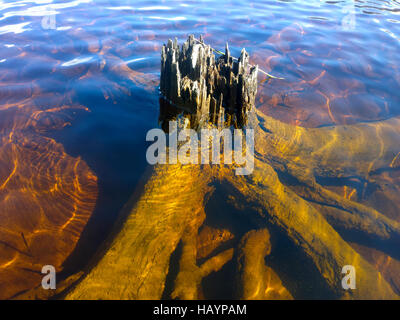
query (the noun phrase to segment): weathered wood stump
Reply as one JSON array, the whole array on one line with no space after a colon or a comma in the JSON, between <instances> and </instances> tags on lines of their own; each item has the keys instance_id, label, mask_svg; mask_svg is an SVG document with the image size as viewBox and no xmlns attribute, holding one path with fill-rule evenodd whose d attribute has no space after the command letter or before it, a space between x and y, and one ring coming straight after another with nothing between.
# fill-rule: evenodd
<instances>
[{"instance_id":1,"label":"weathered wood stump","mask_svg":"<svg viewBox=\"0 0 400 320\"><path fill-rule=\"evenodd\" d=\"M384 170L399 170L400 117L383 121L350 125L304 128L284 123L257 111L253 126L255 131L255 156L254 170L251 175L236 176L231 165L208 166L174 164L154 166L144 184L126 205L121 215L121 223L105 244L98 260L82 279L66 295L66 299L159 299L165 297L188 299L208 297L204 282L212 272L225 272L224 265L233 265L236 297L246 299L294 298L355 299L399 299L398 278L358 252L354 244L381 250L388 262L399 260L400 223L386 216L364 201L356 201L331 191L322 181L327 178L342 179L355 178L368 184L376 183L375 173ZM163 51L161 90L166 98L196 115L213 120L212 97L222 116L233 115L237 121L237 114L251 105L252 95L247 95L247 104L239 103L238 92L250 90L246 83L238 90L239 74L245 77L253 73L235 73L235 65L226 52L227 62L209 63L207 59L214 59L209 48L200 42L201 46L194 49L196 40L191 36L180 51L176 42L170 41ZM218 229L228 230L223 237L234 239L221 247L222 240L214 241L206 253L202 249L203 227L211 227L206 220L219 210L227 210L231 219L225 219ZM357 271L357 289L345 290L342 286L342 267L351 264ZM160 116L164 119L173 119L175 106L161 105ZM230 227L231 220L240 215L244 234ZM228 76L221 77L224 64L230 67ZM232 93L230 83L236 83L235 100ZM217 207L212 207L221 199L226 202ZM203 74L201 83L194 72ZM207 76L214 75L213 82L207 82ZM195 57L195 63L185 57ZM189 56L189 50L198 52ZM246 61L244 52L240 61ZM210 65L215 65L216 74ZM206 64L199 62L205 58Z\"/></svg>"},{"instance_id":2,"label":"weathered wood stump","mask_svg":"<svg viewBox=\"0 0 400 320\"><path fill-rule=\"evenodd\" d=\"M192 34L180 48L176 39L168 41L167 45L163 45L161 56L161 69L160 90L165 99L188 112L195 115L199 123L210 122L220 127L224 125L228 126L243 127L247 122L247 113L254 107L257 90L257 82L258 66L250 66L249 61L249 54L243 48L239 59L232 58L226 43L225 54L216 59L213 53L213 49L208 45L204 44L203 39L196 40Z\"/></svg>"}]
</instances>

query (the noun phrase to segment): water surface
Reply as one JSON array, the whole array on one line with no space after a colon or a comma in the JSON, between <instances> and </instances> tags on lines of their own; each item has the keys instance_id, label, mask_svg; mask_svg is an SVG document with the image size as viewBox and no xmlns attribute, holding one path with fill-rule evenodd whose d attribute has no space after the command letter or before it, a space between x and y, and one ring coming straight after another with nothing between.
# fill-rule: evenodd
<instances>
[{"instance_id":1,"label":"water surface","mask_svg":"<svg viewBox=\"0 0 400 320\"><path fill-rule=\"evenodd\" d=\"M222 49L228 40L233 56L238 56L243 46L250 53L252 62L264 70L285 79L264 81L259 87L257 107L269 115L286 122L308 127L375 121L400 115L400 1L376 1L124 1L77 0L71 1L0 1L0 207L0 250L5 251L0 260L0 272L7 281L0 283L0 298L7 298L32 287L39 276L35 273L45 259L60 268L66 257L72 254L64 265L66 274L83 267L110 230L119 211L135 189L145 168L145 133L151 128L158 126L158 86L161 45L176 36L181 43L190 34L200 35L216 49ZM383 173L377 178L391 186L385 193L373 190L361 197L350 187L329 182L333 190L349 198L367 202L391 218L398 219L400 177L397 171ZM46 245L55 241L57 248Z\"/></svg>"}]
</instances>

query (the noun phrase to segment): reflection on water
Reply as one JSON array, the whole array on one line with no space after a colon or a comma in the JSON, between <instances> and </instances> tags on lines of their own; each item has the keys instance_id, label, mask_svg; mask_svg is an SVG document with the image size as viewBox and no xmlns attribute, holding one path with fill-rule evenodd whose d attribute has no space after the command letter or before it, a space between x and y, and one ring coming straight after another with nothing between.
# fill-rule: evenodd
<instances>
[{"instance_id":1,"label":"reflection on water","mask_svg":"<svg viewBox=\"0 0 400 320\"><path fill-rule=\"evenodd\" d=\"M121 0L29 1L20 0L0 2L0 257L0 298L7 298L39 284L41 264L54 264L60 271L64 262L66 273L83 267L110 229L118 212L133 191L145 167L145 131L157 125L158 109L157 91L161 45L174 36L183 42L189 33L200 34L215 48L223 48L228 40L233 55L238 57L243 46L250 53L253 64L259 64L260 68L286 80L269 80L258 87L257 107L268 115L292 124L308 127L316 127L331 124L346 124L384 119L400 115L399 73L400 49L400 3L396 1L265 1L261 2L233 1L134 1ZM400 171L371 172L370 183L346 181L325 181L329 188L347 198L367 203L391 218L399 220ZM381 269L390 274L395 274L396 263L382 263L387 259L378 253L359 248Z\"/></svg>"}]
</instances>

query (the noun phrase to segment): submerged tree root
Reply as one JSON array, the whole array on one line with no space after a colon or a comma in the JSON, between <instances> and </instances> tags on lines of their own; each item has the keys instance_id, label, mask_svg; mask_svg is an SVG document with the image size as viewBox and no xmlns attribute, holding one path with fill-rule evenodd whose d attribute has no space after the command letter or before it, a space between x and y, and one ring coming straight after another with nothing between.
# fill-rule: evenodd
<instances>
[{"instance_id":1,"label":"submerged tree root","mask_svg":"<svg viewBox=\"0 0 400 320\"><path fill-rule=\"evenodd\" d=\"M271 250L270 236L267 229L251 230L244 235L238 248L237 265L237 285L238 289L237 295L240 299L263 300L277 300L292 299L291 295L283 285L277 274L270 268L265 265L264 257L270 254Z\"/></svg>"},{"instance_id":2,"label":"submerged tree root","mask_svg":"<svg viewBox=\"0 0 400 320\"><path fill-rule=\"evenodd\" d=\"M315 177L358 177L368 182L371 172L387 167L393 168L393 160L400 151L400 119L365 124L307 129L285 124L259 113L257 119L252 119L252 124L256 131L256 155L254 172L247 176L236 176L231 166L162 165L155 168L138 201L130 203L127 208L130 212L120 231L113 239L109 248L97 264L76 287L71 290L66 299L160 299L163 293L171 254L182 240L182 252L171 298L192 299L198 298L202 281L210 272L217 271L235 255L237 263L236 276L238 298L248 299L286 298L297 297L297 293L290 284L285 288L274 271L265 265L264 257L271 250L267 228L276 229L295 246L316 272L308 276L322 281L332 297L347 299L399 299L391 287L377 270L357 253L342 237L347 234L356 233L394 248L400 244L400 230L399 223L388 218L373 208L342 197L318 184ZM238 246L223 251L198 267L197 262L196 239L199 227L203 224L206 204L213 190L210 186L218 183L229 202L257 226L259 230L247 233ZM354 265L357 273L357 290L346 290L341 287L342 276L341 271L344 265ZM281 174L290 176L298 182L299 189L283 183Z\"/></svg>"}]
</instances>

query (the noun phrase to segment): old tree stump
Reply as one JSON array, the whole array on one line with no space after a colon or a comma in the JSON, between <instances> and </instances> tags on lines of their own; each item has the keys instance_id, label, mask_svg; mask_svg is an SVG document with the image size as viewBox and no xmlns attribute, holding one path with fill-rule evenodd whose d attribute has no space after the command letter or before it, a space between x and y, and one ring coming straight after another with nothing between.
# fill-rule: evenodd
<instances>
[{"instance_id":1,"label":"old tree stump","mask_svg":"<svg viewBox=\"0 0 400 320\"><path fill-rule=\"evenodd\" d=\"M230 55L228 45L226 43L225 54L216 59L212 49L209 45L205 45L201 37L197 41L192 34L185 43L180 47L176 41L169 40L167 45L163 45L161 57L161 68L160 91L167 100L195 116L199 124L209 121L220 127L233 125L237 128L243 127L247 122L247 114L254 106L257 89L257 82L258 66L249 66L249 55L244 48L238 60Z\"/></svg>"},{"instance_id":2,"label":"old tree stump","mask_svg":"<svg viewBox=\"0 0 400 320\"><path fill-rule=\"evenodd\" d=\"M246 176L236 176L231 165L203 166L191 164L154 165L145 183L126 205L121 217L121 223L107 242L102 253L82 280L65 295L69 299L108 299L213 298L213 291L229 286L229 296L218 295L222 298L261 299L315 298L366 299L398 299L400 292L400 250L400 223L363 198L363 192L357 191L358 199L354 200L332 191L324 181L339 179L345 186L349 179L360 181L360 185L377 185L383 190L388 187L377 178L376 173L385 170L398 170L400 166L400 118L350 125L335 125L318 128L304 128L284 123L254 109L258 68L249 66L249 57L244 49L238 60L231 57L227 47L224 55L216 59L209 46L191 36L181 47L171 40L162 49L160 90L162 94L160 114L174 113L173 108L180 107L188 115L193 127L208 123L241 127L249 120L255 132L255 156L253 173ZM343 290L341 269L346 265L353 265L357 273L357 289ZM212 273L224 272L225 266L232 272L232 281L218 281L218 277L212 278L214 290L206 289ZM388 261L380 265L369 252L378 252ZM218 226L210 222L222 213L226 214Z\"/></svg>"}]
</instances>

